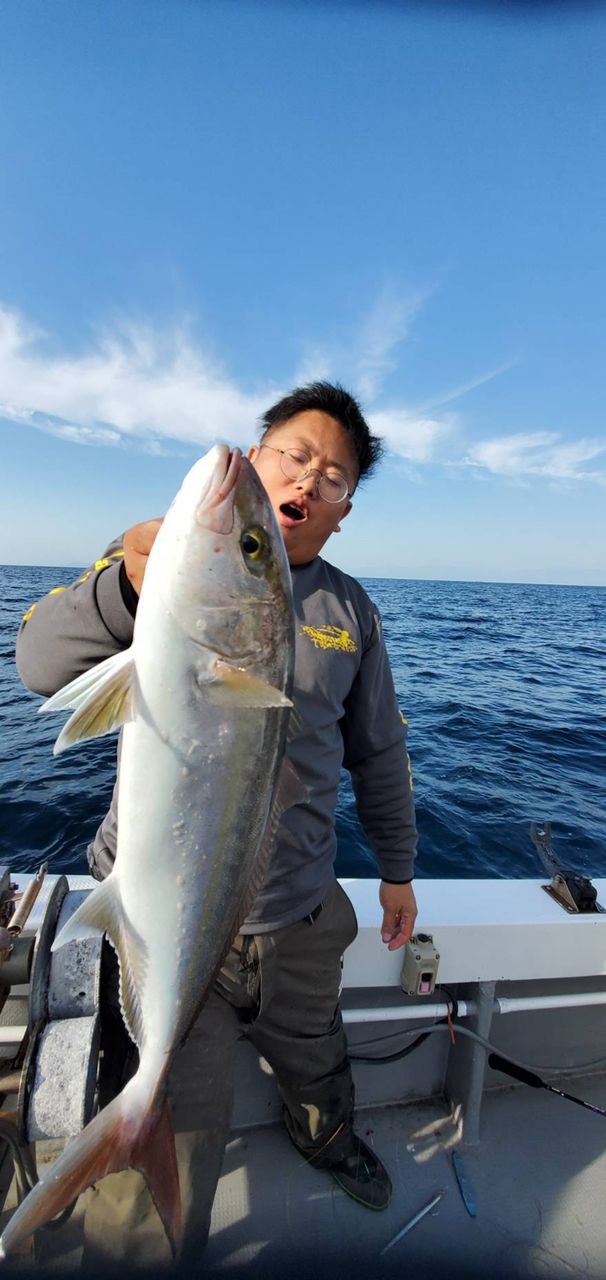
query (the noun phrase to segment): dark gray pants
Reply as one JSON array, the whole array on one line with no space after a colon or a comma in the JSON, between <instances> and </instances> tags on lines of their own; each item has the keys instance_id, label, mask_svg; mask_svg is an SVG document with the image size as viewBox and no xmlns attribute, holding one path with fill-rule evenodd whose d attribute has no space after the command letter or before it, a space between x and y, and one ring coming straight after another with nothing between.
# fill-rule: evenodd
<instances>
[{"instance_id":1,"label":"dark gray pants","mask_svg":"<svg viewBox=\"0 0 606 1280\"><path fill-rule=\"evenodd\" d=\"M186 1042L175 1059L170 1087L184 1213L184 1245L186 1254L198 1255L206 1240L232 1112L234 1047L237 1040L245 1035L273 1069L285 1107L285 1121L295 1143L311 1154L320 1148L342 1123L352 1122L354 1095L344 1030L338 1005L342 955L357 933L354 908L336 881L326 896L322 910L313 922L303 921L270 934L237 937L209 997ZM170 1259L163 1230L143 1179L135 1170L106 1177L85 1195L85 1266L112 1261L146 1265Z\"/></svg>"}]
</instances>

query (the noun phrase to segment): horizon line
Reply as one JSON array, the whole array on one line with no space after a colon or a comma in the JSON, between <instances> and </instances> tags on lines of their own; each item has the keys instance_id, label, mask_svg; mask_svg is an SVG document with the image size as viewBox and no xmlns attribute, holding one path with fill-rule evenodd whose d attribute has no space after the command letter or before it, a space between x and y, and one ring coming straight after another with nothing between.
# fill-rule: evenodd
<instances>
[{"instance_id":1,"label":"horizon line","mask_svg":"<svg viewBox=\"0 0 606 1280\"><path fill-rule=\"evenodd\" d=\"M550 582L531 580L443 577L418 577L410 576L404 577L363 573L354 574L347 570L340 570L349 576L368 581L414 582L511 586L530 586L559 587L571 589L606 590L606 583ZM76 574L89 567L84 564L34 564L27 562L1 562L0 569L8 568L17 569L23 568L56 570L73 569Z\"/></svg>"}]
</instances>

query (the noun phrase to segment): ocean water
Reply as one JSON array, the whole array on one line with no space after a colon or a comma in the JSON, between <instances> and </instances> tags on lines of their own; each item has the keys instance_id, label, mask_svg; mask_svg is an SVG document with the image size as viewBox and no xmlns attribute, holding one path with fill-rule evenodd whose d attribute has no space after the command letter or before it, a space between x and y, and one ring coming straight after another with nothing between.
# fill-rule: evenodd
<instances>
[{"instance_id":1,"label":"ocean water","mask_svg":"<svg viewBox=\"0 0 606 1280\"><path fill-rule=\"evenodd\" d=\"M408 720L419 833L418 876L456 878L541 876L542 870L529 837L530 820L552 821L555 851L564 862L589 875L606 876L606 588L362 579L380 609L400 705ZM76 569L0 566L0 862L16 873L48 861L50 871L86 872L85 849L109 803L115 764L115 740L103 739L53 758L52 749L61 717L35 715L40 699L23 689L14 664L15 636L23 613L40 595L77 577ZM338 874L373 877L377 870L357 820L350 786L344 774L337 817L339 843Z\"/></svg>"}]
</instances>

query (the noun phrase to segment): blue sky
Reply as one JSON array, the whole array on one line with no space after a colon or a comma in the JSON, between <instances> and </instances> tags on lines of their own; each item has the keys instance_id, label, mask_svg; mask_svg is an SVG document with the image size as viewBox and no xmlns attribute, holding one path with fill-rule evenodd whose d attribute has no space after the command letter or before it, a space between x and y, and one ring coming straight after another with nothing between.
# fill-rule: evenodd
<instances>
[{"instance_id":1,"label":"blue sky","mask_svg":"<svg viewBox=\"0 0 606 1280\"><path fill-rule=\"evenodd\" d=\"M361 490L342 532L329 544L328 558L356 575L606 584L606 438L604 382L606 12L579 4L556 9L462 5L326 4L239 0L5 0L0 11L0 483L0 563L82 564L99 555L111 537L138 520L164 512L190 463L215 439L253 444L258 413L296 382L320 376L338 379L360 396L370 422L390 449L381 471Z\"/></svg>"}]
</instances>

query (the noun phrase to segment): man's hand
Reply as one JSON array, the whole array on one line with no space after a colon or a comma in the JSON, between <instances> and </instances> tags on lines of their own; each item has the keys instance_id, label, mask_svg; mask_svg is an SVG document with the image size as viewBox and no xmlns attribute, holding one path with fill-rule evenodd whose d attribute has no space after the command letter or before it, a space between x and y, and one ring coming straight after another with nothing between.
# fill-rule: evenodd
<instances>
[{"instance_id":1,"label":"man's hand","mask_svg":"<svg viewBox=\"0 0 606 1280\"><path fill-rule=\"evenodd\" d=\"M159 518L150 520L134 525L125 533L123 543L125 570L128 578L137 594L140 595L148 559L153 544L163 521Z\"/></svg>"},{"instance_id":2,"label":"man's hand","mask_svg":"<svg viewBox=\"0 0 606 1280\"><path fill-rule=\"evenodd\" d=\"M417 911L417 907L414 892L411 883L398 885L381 881L379 896L381 905L384 913L381 934L382 941L387 944L390 951L396 950L406 944L413 934Z\"/></svg>"}]
</instances>

